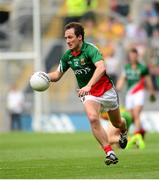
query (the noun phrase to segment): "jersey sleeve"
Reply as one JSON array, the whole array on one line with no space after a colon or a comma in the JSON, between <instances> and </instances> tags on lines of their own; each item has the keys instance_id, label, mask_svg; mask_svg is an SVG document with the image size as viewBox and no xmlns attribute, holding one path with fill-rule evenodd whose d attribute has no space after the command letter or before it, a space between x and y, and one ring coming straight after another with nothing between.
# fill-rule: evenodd
<instances>
[{"instance_id":1,"label":"jersey sleeve","mask_svg":"<svg viewBox=\"0 0 159 180\"><path fill-rule=\"evenodd\" d=\"M70 67L67 61L67 59L64 54L63 56L60 60L59 66L58 67L58 71L61 72L66 72L69 68Z\"/></svg>"},{"instance_id":2,"label":"jersey sleeve","mask_svg":"<svg viewBox=\"0 0 159 180\"><path fill-rule=\"evenodd\" d=\"M142 74L140 75L144 76L149 75L149 73L150 75L149 70L147 66L143 66L142 70Z\"/></svg>"},{"instance_id":3,"label":"jersey sleeve","mask_svg":"<svg viewBox=\"0 0 159 180\"><path fill-rule=\"evenodd\" d=\"M90 57L93 63L97 63L96 62L104 59L98 48L94 46L93 45L90 49L89 53L89 57Z\"/></svg>"}]
</instances>

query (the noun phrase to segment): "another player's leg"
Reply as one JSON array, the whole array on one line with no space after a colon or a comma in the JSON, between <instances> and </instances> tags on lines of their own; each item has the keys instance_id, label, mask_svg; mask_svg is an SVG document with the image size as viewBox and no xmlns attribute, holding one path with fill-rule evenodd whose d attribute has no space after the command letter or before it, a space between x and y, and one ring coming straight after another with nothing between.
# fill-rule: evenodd
<instances>
[{"instance_id":1,"label":"another player's leg","mask_svg":"<svg viewBox=\"0 0 159 180\"><path fill-rule=\"evenodd\" d=\"M140 116L141 112L143 108L143 106L139 105L141 106L137 105L139 106L135 106L132 111L133 117L134 118L135 130L134 134L141 134L144 139L145 131L142 126Z\"/></svg>"},{"instance_id":2,"label":"another player's leg","mask_svg":"<svg viewBox=\"0 0 159 180\"><path fill-rule=\"evenodd\" d=\"M139 130L143 127L141 125L140 114L143 108L143 106L138 106L140 105L133 107L133 109L131 111L133 116L135 128L135 132L141 131Z\"/></svg>"},{"instance_id":3,"label":"another player's leg","mask_svg":"<svg viewBox=\"0 0 159 180\"><path fill-rule=\"evenodd\" d=\"M130 94L129 96L126 96L126 106L127 110L129 110L131 112L133 119L135 127L135 131L134 134L141 134L144 139L145 131L142 126L140 116L142 110L144 105L145 94L144 91L140 91L134 94Z\"/></svg>"},{"instance_id":4,"label":"another player's leg","mask_svg":"<svg viewBox=\"0 0 159 180\"><path fill-rule=\"evenodd\" d=\"M106 159L105 161L106 165L115 164L118 162L118 159L115 154L111 146L108 142L108 138L106 133L100 122L99 118L99 114L101 106L100 104L94 101L86 101L84 104L85 110L91 126L92 132L95 137L102 147L104 151L106 154Z\"/></svg>"},{"instance_id":5,"label":"another player's leg","mask_svg":"<svg viewBox=\"0 0 159 180\"><path fill-rule=\"evenodd\" d=\"M110 120L112 123L114 127L119 128L121 133L120 132L119 144L122 149L125 149L126 146L128 141L127 138L127 131L128 133L127 129L126 122L121 119L119 108L118 108L114 110L112 110L108 112Z\"/></svg>"},{"instance_id":6,"label":"another player's leg","mask_svg":"<svg viewBox=\"0 0 159 180\"><path fill-rule=\"evenodd\" d=\"M128 142L127 147L125 148L129 149L134 147L134 146L140 149L144 149L145 147L145 143L143 139L141 134L136 134L132 136Z\"/></svg>"}]
</instances>

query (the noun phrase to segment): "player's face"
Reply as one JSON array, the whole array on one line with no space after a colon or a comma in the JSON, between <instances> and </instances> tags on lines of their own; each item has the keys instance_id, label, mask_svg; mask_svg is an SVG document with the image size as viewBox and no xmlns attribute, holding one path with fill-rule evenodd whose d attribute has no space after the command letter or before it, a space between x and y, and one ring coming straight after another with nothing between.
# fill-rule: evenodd
<instances>
[{"instance_id":1,"label":"player's face","mask_svg":"<svg viewBox=\"0 0 159 180\"><path fill-rule=\"evenodd\" d=\"M130 52L129 55L129 57L130 63L134 63L138 62L138 54L134 52Z\"/></svg>"},{"instance_id":2,"label":"player's face","mask_svg":"<svg viewBox=\"0 0 159 180\"><path fill-rule=\"evenodd\" d=\"M74 29L72 28L65 31L65 37L64 35L67 44L70 50L80 50L80 46L82 41L82 36L81 35L77 37L74 32Z\"/></svg>"}]
</instances>

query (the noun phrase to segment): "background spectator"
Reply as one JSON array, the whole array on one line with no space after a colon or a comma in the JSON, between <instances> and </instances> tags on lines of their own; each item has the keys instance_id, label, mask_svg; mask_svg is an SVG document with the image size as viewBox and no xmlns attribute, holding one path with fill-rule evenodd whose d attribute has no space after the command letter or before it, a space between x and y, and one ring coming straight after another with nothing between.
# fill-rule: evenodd
<instances>
[{"instance_id":1,"label":"background spectator","mask_svg":"<svg viewBox=\"0 0 159 180\"><path fill-rule=\"evenodd\" d=\"M23 112L24 104L24 97L23 93L19 90L17 88L15 84L11 86L11 88L9 92L8 91L7 102L7 106L11 122L11 130L21 130L21 116Z\"/></svg>"}]
</instances>

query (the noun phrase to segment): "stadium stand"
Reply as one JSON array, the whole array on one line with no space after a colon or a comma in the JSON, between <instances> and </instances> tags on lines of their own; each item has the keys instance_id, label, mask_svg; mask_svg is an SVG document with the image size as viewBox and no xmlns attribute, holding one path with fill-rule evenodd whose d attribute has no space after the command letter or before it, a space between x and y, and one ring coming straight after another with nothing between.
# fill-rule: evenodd
<instances>
[{"instance_id":1,"label":"stadium stand","mask_svg":"<svg viewBox=\"0 0 159 180\"><path fill-rule=\"evenodd\" d=\"M95 18L88 18L89 16L81 21L84 25L86 30L86 40L93 42L100 48L103 53L105 60L114 52L121 62L125 63L126 55L128 48L134 46L138 48L142 59L144 58L146 63L148 63L150 68L156 89L159 90L159 63L158 59L159 45L157 39L159 38L158 17L158 8L158 3L154 1L148 3L152 14L149 18L149 24L145 20L146 13L147 9L143 9L143 13L141 11L143 3L147 4L146 0L123 1L121 0L99 0L96 9L94 10L95 14ZM31 51L33 47L32 43L33 39L32 20L32 1L30 0L25 1L19 0L5 0L0 2L0 11L4 10L10 13L4 24L0 23L0 50L5 52L10 51ZM67 14L66 0L41 0L41 21L42 43L42 59L46 72L47 72L57 67L58 61L63 53L67 49L62 38L63 26L63 21ZM48 91L49 107L50 112L82 112L83 109L79 100L76 96L76 84L75 79L70 75L71 71L68 74L64 76L59 84L57 82L56 86L52 85ZM20 89L25 91L28 103L34 103L32 98L33 94L28 85L28 80L33 71L33 63L30 59L26 61L12 61L4 63L0 61L0 73L4 80L0 83L1 91L0 99L5 99L7 91L11 82L16 82L16 83ZM151 109L149 108L158 109L157 102L150 106L149 103L146 103L145 109ZM149 55L144 55L148 48L150 50ZM124 96L121 93L121 101L123 104ZM152 25L151 30L147 30L148 25ZM10 76L6 78L6 68ZM32 112L32 106L30 106L28 111ZM72 100L77 105L73 106ZM122 66L121 68L118 73L121 72ZM3 100L3 108L5 104ZM156 24L150 24L154 22Z\"/></svg>"}]
</instances>

